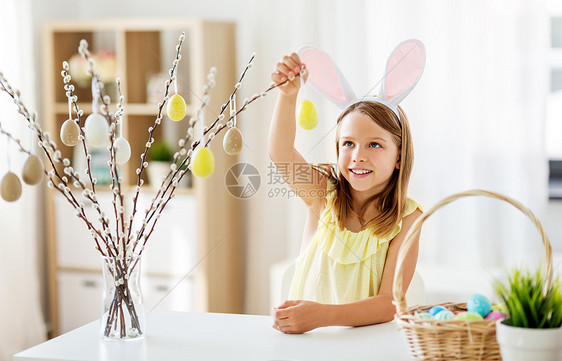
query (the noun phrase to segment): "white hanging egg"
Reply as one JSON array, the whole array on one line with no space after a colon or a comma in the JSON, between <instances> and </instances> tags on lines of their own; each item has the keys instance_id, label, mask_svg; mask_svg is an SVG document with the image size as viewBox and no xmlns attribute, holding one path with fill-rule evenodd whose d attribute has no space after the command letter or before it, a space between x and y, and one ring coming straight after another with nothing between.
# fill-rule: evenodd
<instances>
[{"instance_id":1,"label":"white hanging egg","mask_svg":"<svg viewBox=\"0 0 562 361\"><path fill-rule=\"evenodd\" d=\"M115 156L117 164L125 164L130 159L131 153L131 148L129 143L125 138L121 137L120 137L115 140L114 144L115 150Z\"/></svg>"},{"instance_id":2,"label":"white hanging egg","mask_svg":"<svg viewBox=\"0 0 562 361\"><path fill-rule=\"evenodd\" d=\"M9 202L13 202L19 199L21 195L22 191L22 186L20 181L16 174L12 173L13 172L8 172L2 179L0 187L1 189L1 195L4 200Z\"/></svg>"},{"instance_id":3,"label":"white hanging egg","mask_svg":"<svg viewBox=\"0 0 562 361\"><path fill-rule=\"evenodd\" d=\"M167 114L170 119L174 121L181 121L185 116L187 111L187 107L185 101L182 96L178 94L174 94L168 101L167 110Z\"/></svg>"},{"instance_id":4,"label":"white hanging egg","mask_svg":"<svg viewBox=\"0 0 562 361\"><path fill-rule=\"evenodd\" d=\"M95 146L107 146L109 143L109 127L107 121L105 117L98 113L94 113L89 115L85 122L85 127L86 139L90 145Z\"/></svg>"},{"instance_id":5,"label":"white hanging egg","mask_svg":"<svg viewBox=\"0 0 562 361\"><path fill-rule=\"evenodd\" d=\"M215 163L214 156L210 149L203 147L198 149L193 153L193 157L191 167L193 174L201 178L205 178L211 175L214 171Z\"/></svg>"},{"instance_id":6,"label":"white hanging egg","mask_svg":"<svg viewBox=\"0 0 562 361\"><path fill-rule=\"evenodd\" d=\"M73 146L78 144L80 131L78 124L72 119L67 119L62 125L60 131L60 137L63 143L68 146Z\"/></svg>"},{"instance_id":7,"label":"white hanging egg","mask_svg":"<svg viewBox=\"0 0 562 361\"><path fill-rule=\"evenodd\" d=\"M238 128L232 126L226 133L223 139L223 147L226 153L230 155L237 155L241 151L243 143L242 135Z\"/></svg>"},{"instance_id":8,"label":"white hanging egg","mask_svg":"<svg viewBox=\"0 0 562 361\"><path fill-rule=\"evenodd\" d=\"M34 155L30 155L24 164L22 172L22 178L25 183L29 185L33 185L38 184L42 180L43 176L43 172L44 168L42 163L38 156Z\"/></svg>"}]
</instances>

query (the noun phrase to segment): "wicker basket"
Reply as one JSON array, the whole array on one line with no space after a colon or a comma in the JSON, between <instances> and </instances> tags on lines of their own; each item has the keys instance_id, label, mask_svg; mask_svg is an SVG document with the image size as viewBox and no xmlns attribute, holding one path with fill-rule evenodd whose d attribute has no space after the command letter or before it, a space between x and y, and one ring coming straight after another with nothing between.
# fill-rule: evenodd
<instances>
[{"instance_id":1,"label":"wicker basket","mask_svg":"<svg viewBox=\"0 0 562 361\"><path fill-rule=\"evenodd\" d=\"M496 339L496 321L488 320L475 321L455 320L442 321L429 319L424 319L415 316L415 312L426 312L434 305L418 307L418 306L407 309L402 281L404 260L414 240L419 233L423 222L438 209L460 198L474 196L486 196L504 201L512 205L528 216L539 231L546 253L546 270L547 274L545 287L549 287L552 279L552 265L551 245L541 224L531 211L518 202L508 197L493 192L480 190L472 190L452 195L442 200L418 218L407 234L398 254L393 287L394 301L397 311L394 318L397 324L406 337L410 353L415 360L430 360L434 361L445 360L501 360L500 351ZM453 312L466 311L466 303L446 303L441 304Z\"/></svg>"}]
</instances>

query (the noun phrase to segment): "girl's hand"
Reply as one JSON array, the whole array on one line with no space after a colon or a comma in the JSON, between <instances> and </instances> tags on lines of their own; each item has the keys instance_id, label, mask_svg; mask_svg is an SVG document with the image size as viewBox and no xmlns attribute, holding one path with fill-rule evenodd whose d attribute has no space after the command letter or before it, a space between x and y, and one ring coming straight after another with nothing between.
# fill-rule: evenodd
<instances>
[{"instance_id":1,"label":"girl's hand","mask_svg":"<svg viewBox=\"0 0 562 361\"><path fill-rule=\"evenodd\" d=\"M286 85L278 87L282 94L287 95L295 95L298 93L300 86L300 76L297 76L303 67L299 57L296 53L293 53L289 56L285 56L277 63L271 76L274 83L278 84L282 83L288 79L292 79Z\"/></svg>"},{"instance_id":2,"label":"girl's hand","mask_svg":"<svg viewBox=\"0 0 562 361\"><path fill-rule=\"evenodd\" d=\"M327 313L325 312L324 305L317 302L296 300L297 301L289 300L274 309L274 323L273 328L281 332L288 334L301 334L321 326L326 322Z\"/></svg>"}]
</instances>

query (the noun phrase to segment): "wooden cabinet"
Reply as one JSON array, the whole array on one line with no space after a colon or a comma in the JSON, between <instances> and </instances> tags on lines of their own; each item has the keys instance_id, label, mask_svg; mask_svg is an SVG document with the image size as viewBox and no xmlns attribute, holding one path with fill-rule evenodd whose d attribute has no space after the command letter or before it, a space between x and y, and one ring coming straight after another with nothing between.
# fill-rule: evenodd
<instances>
[{"instance_id":1,"label":"wooden cabinet","mask_svg":"<svg viewBox=\"0 0 562 361\"><path fill-rule=\"evenodd\" d=\"M128 139L132 150L131 160L120 168L128 199L132 197L136 183L136 170L140 165L140 155L148 139L148 128L154 125L158 104L164 94L164 81L174 59L178 37L184 31L186 37L182 47L177 88L188 104L188 114L182 122L173 122L165 117L154 135L155 141L166 140L175 147L179 138L185 135L188 120L199 107L199 100L211 65L218 69L216 84L210 94L211 100L203 115L207 125L216 118L223 103L227 101L237 80L237 70L235 66L235 27L233 23L192 20L108 19L109 20L55 21L45 24L43 44L43 125L55 138L64 158L68 158L78 170L84 155L78 150L64 146L58 137L62 123L68 118L68 107L61 76L62 62L76 54L81 39L88 39L90 52L111 60L104 64L100 59L98 71L112 73L121 79L124 102L123 136ZM164 309L238 313L242 311L241 225L238 200L228 192L224 182L226 171L237 162L236 157L226 155L222 149L222 134L210 146L215 156L216 165L214 175L205 179L194 178L190 188L178 189L176 196L167 206L148 243L143 258L143 288L148 309L167 295L157 308ZM49 294L49 315L52 336L99 316L100 300L101 261L86 226L74 214L74 210L56 191L46 190L48 288ZM72 74L80 106L85 112L82 122L91 110L91 89L89 83L79 84L80 74ZM147 183L142 187L139 216L144 215L144 209L156 192L149 183L144 171L143 177ZM102 206L112 207L109 187L101 185L97 187ZM104 90L115 101L116 87L108 81ZM105 162L103 152L97 157L102 173ZM153 99L159 92L160 100Z\"/></svg>"}]
</instances>

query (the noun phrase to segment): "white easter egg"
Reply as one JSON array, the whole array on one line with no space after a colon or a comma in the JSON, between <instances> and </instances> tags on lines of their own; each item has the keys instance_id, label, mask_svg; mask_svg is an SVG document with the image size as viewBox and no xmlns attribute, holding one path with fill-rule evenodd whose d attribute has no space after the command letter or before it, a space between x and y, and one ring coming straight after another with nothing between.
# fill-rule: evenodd
<instances>
[{"instance_id":1,"label":"white easter egg","mask_svg":"<svg viewBox=\"0 0 562 361\"><path fill-rule=\"evenodd\" d=\"M77 145L79 141L78 136L79 138L80 131L79 127L73 119L67 119L61 127L60 132L60 137L63 143L68 146L72 146Z\"/></svg>"},{"instance_id":2,"label":"white easter egg","mask_svg":"<svg viewBox=\"0 0 562 361\"><path fill-rule=\"evenodd\" d=\"M25 183L29 185L33 185L37 184L42 180L44 167L40 159L35 155L30 155L24 164L22 172L22 177Z\"/></svg>"},{"instance_id":3,"label":"white easter egg","mask_svg":"<svg viewBox=\"0 0 562 361\"><path fill-rule=\"evenodd\" d=\"M94 113L89 115L85 122L85 127L86 139L90 145L95 146L107 146L109 143L109 127L106 118L100 114Z\"/></svg>"},{"instance_id":4,"label":"white easter egg","mask_svg":"<svg viewBox=\"0 0 562 361\"><path fill-rule=\"evenodd\" d=\"M115 155L117 164L125 164L130 159L131 153L131 148L129 143L125 138L121 137L120 137L115 140L114 144L115 150Z\"/></svg>"},{"instance_id":5,"label":"white easter egg","mask_svg":"<svg viewBox=\"0 0 562 361\"><path fill-rule=\"evenodd\" d=\"M243 141L242 135L238 128L234 127L227 131L223 139L223 147L226 153L230 155L236 155L241 152Z\"/></svg>"},{"instance_id":6,"label":"white easter egg","mask_svg":"<svg viewBox=\"0 0 562 361\"><path fill-rule=\"evenodd\" d=\"M20 181L16 174L11 172L7 172L2 179L0 187L1 189L1 195L4 200L9 202L13 202L19 199L21 195L22 191L22 186Z\"/></svg>"}]
</instances>

